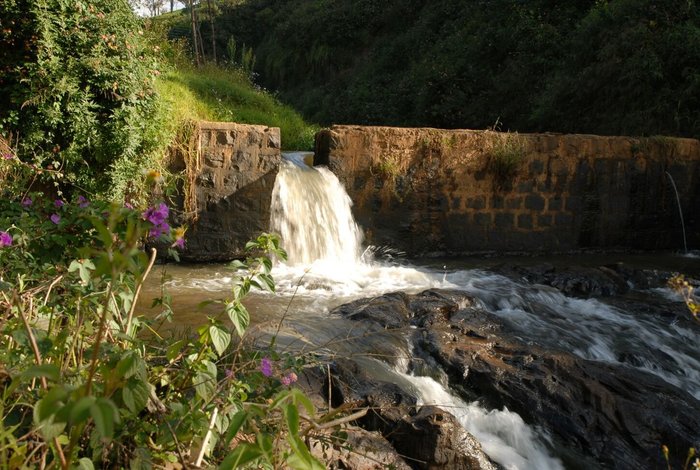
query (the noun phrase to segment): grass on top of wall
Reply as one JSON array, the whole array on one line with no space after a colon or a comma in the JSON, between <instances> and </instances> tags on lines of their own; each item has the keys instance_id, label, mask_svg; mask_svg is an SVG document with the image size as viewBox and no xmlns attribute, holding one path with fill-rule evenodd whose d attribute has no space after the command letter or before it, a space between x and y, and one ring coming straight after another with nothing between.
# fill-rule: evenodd
<instances>
[{"instance_id":1,"label":"grass on top of wall","mask_svg":"<svg viewBox=\"0 0 700 470\"><path fill-rule=\"evenodd\" d=\"M201 68L181 68L163 74L157 84L158 91L170 108L171 122L174 127L186 119L234 122L248 124L261 124L281 129L282 149L287 150L309 150L313 148L313 138L319 127L308 123L293 109L281 103L266 91L256 88L244 71L237 69L226 69L212 65L208 65Z\"/></svg>"}]
</instances>

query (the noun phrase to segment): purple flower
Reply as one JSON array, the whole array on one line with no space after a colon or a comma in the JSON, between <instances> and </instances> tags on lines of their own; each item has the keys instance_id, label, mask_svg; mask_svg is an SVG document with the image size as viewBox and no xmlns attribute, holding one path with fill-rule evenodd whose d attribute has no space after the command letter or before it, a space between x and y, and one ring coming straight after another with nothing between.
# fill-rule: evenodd
<instances>
[{"instance_id":1,"label":"purple flower","mask_svg":"<svg viewBox=\"0 0 700 470\"><path fill-rule=\"evenodd\" d=\"M175 241L172 246L176 248L184 249L185 242L184 238L180 238L176 240Z\"/></svg>"},{"instance_id":2,"label":"purple flower","mask_svg":"<svg viewBox=\"0 0 700 470\"><path fill-rule=\"evenodd\" d=\"M297 381L298 377L297 376L294 372L292 372L281 378L281 382L283 385L288 386Z\"/></svg>"},{"instance_id":3,"label":"purple flower","mask_svg":"<svg viewBox=\"0 0 700 470\"><path fill-rule=\"evenodd\" d=\"M57 198L54 202L55 206L58 208L64 206L64 202L62 200L58 199Z\"/></svg>"},{"instance_id":4,"label":"purple flower","mask_svg":"<svg viewBox=\"0 0 700 470\"><path fill-rule=\"evenodd\" d=\"M11 235L8 232L4 231L0 231L0 248L4 247L9 246L12 244L13 239Z\"/></svg>"},{"instance_id":5,"label":"purple flower","mask_svg":"<svg viewBox=\"0 0 700 470\"><path fill-rule=\"evenodd\" d=\"M78 204L80 208L86 208L88 205L89 207L89 202L84 196L80 195L79 195L77 199Z\"/></svg>"},{"instance_id":6,"label":"purple flower","mask_svg":"<svg viewBox=\"0 0 700 470\"><path fill-rule=\"evenodd\" d=\"M165 222L160 223L162 224L157 225L150 229L149 234L150 237L156 238L160 237L165 234L170 232L170 225Z\"/></svg>"},{"instance_id":7,"label":"purple flower","mask_svg":"<svg viewBox=\"0 0 700 470\"><path fill-rule=\"evenodd\" d=\"M26 197L22 199L21 203L23 207L27 208L31 206L33 202L31 198L30 197Z\"/></svg>"},{"instance_id":8,"label":"purple flower","mask_svg":"<svg viewBox=\"0 0 700 470\"><path fill-rule=\"evenodd\" d=\"M133 210L133 207L129 202L125 202L124 205L124 207L129 209Z\"/></svg>"},{"instance_id":9,"label":"purple flower","mask_svg":"<svg viewBox=\"0 0 700 470\"><path fill-rule=\"evenodd\" d=\"M272 363L270 359L266 357L261 360L260 370L264 376L268 377L272 376Z\"/></svg>"},{"instance_id":10,"label":"purple flower","mask_svg":"<svg viewBox=\"0 0 700 470\"><path fill-rule=\"evenodd\" d=\"M142 214L144 219L156 226L160 225L167 219L169 212L167 205L163 203L157 205L148 209Z\"/></svg>"},{"instance_id":11,"label":"purple flower","mask_svg":"<svg viewBox=\"0 0 700 470\"><path fill-rule=\"evenodd\" d=\"M59 214L58 214L55 213L50 216L50 220L55 224L59 224L61 218Z\"/></svg>"}]
</instances>

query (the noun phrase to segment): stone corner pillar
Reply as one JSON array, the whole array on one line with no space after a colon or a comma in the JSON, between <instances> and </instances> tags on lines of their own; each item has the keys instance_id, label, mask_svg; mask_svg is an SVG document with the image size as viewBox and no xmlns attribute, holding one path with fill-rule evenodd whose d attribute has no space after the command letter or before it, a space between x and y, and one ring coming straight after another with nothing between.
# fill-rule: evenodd
<instances>
[{"instance_id":1,"label":"stone corner pillar","mask_svg":"<svg viewBox=\"0 0 700 470\"><path fill-rule=\"evenodd\" d=\"M187 224L186 245L180 257L186 261L206 262L215 261L226 261L245 256L244 249L246 242L258 236L261 232L269 230L271 196L281 159L280 129L276 127L220 122L200 121L195 132L193 150L189 156L173 159L172 170L182 170L184 182L180 186L180 193L174 222ZM189 207L189 213L184 212Z\"/></svg>"}]
</instances>

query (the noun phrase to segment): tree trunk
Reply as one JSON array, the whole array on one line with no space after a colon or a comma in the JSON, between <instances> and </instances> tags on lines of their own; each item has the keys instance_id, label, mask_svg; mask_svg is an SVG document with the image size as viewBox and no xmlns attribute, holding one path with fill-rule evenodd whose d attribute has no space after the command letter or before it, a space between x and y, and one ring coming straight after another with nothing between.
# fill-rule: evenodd
<instances>
[{"instance_id":1,"label":"tree trunk","mask_svg":"<svg viewBox=\"0 0 700 470\"><path fill-rule=\"evenodd\" d=\"M214 63L218 62L217 61L216 46L215 34L214 17L214 13L211 0L207 0L207 1L211 31L212 51L212 58Z\"/></svg>"},{"instance_id":2,"label":"tree trunk","mask_svg":"<svg viewBox=\"0 0 700 470\"><path fill-rule=\"evenodd\" d=\"M170 12L173 12L174 10L174 0L170 0Z\"/></svg>"},{"instance_id":3,"label":"tree trunk","mask_svg":"<svg viewBox=\"0 0 700 470\"><path fill-rule=\"evenodd\" d=\"M196 16L194 8L194 0L188 0L187 5L190 10L191 22L193 46L193 50L195 55L195 63L198 67L201 66L201 60L199 43L198 38L199 37Z\"/></svg>"}]
</instances>

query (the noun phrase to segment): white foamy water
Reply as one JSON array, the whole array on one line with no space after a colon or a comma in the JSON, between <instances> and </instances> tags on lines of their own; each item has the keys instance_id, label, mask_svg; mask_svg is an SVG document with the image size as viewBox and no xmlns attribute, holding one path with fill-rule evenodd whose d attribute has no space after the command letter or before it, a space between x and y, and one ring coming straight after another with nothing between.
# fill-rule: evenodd
<instances>
[{"instance_id":1,"label":"white foamy water","mask_svg":"<svg viewBox=\"0 0 700 470\"><path fill-rule=\"evenodd\" d=\"M700 355L696 346L700 343L700 333L697 328L685 327L672 320L620 309L606 304L599 300L568 297L554 288L521 284L499 275L482 271L458 271L447 275L447 282L475 296L485 308L502 318L520 333L522 340L569 351L585 359L622 364L652 373L700 398ZM668 298L683 302L679 296L667 289L657 291Z\"/></svg>"},{"instance_id":2,"label":"white foamy water","mask_svg":"<svg viewBox=\"0 0 700 470\"><path fill-rule=\"evenodd\" d=\"M552 457L538 435L522 419L519 415L506 409L487 411L476 402L467 403L450 393L439 383L430 377L417 376L396 372L409 383L416 394L419 405L434 405L454 415L460 424L479 441L485 453L493 460L508 470L559 470L564 468L560 460Z\"/></svg>"},{"instance_id":3,"label":"white foamy water","mask_svg":"<svg viewBox=\"0 0 700 470\"><path fill-rule=\"evenodd\" d=\"M337 177L326 168L311 168L304 163L302 154L286 154L288 159L283 160L273 189L271 207L271 230L280 235L288 255L288 263L292 265L326 264L330 262L336 267L356 264L361 253L362 232L355 222L351 210L352 202Z\"/></svg>"},{"instance_id":4,"label":"white foamy water","mask_svg":"<svg viewBox=\"0 0 700 470\"><path fill-rule=\"evenodd\" d=\"M272 231L280 235L282 244L288 255L287 262L276 264L273 273L279 292L305 296L347 299L360 296L370 296L398 290L411 291L442 286L441 280L430 273L410 267L392 266L375 262L369 252L362 249L363 235L352 214L352 203L344 188L336 176L324 167L308 167L304 162L305 153L286 153L273 189L270 226Z\"/></svg>"}]
</instances>

